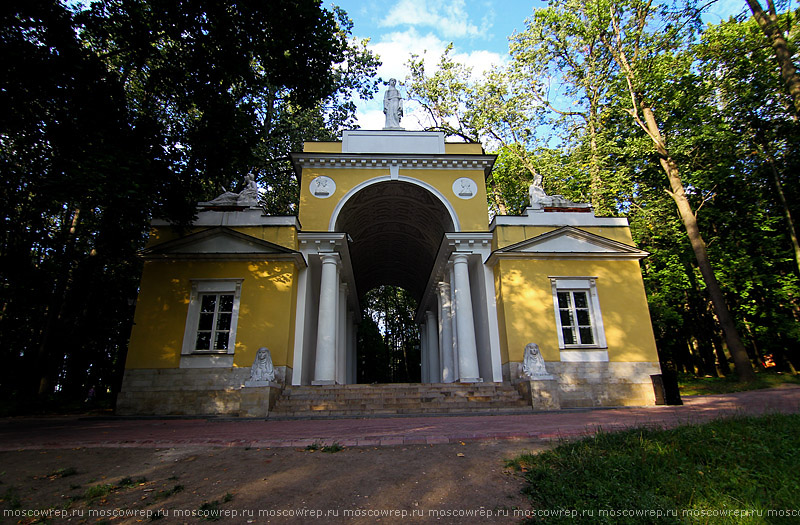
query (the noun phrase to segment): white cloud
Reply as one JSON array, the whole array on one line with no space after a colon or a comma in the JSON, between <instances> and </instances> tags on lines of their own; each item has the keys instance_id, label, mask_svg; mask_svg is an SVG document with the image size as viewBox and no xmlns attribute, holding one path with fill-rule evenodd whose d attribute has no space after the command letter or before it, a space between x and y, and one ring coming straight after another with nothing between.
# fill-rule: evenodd
<instances>
[{"instance_id":1,"label":"white cloud","mask_svg":"<svg viewBox=\"0 0 800 525\"><path fill-rule=\"evenodd\" d=\"M378 71L378 75L383 79L396 78L402 81L408 75L409 71L406 64L412 53L426 57L426 66L430 60L437 61L448 44L431 33L420 35L418 31L413 27L405 31L388 33L382 36L380 42L369 45L370 49L380 57L382 64Z\"/></svg>"},{"instance_id":2,"label":"white cloud","mask_svg":"<svg viewBox=\"0 0 800 525\"><path fill-rule=\"evenodd\" d=\"M449 43L430 33L422 35L413 27L405 31L388 33L383 36L380 42L369 44L369 48L380 57L382 64L377 73L382 79L396 78L402 82L409 73L407 63L411 55L415 54L424 58L426 70L431 72L436 70L440 58ZM507 60L507 56L487 50L476 50L468 52L459 52L457 47L451 57L456 61L464 64L472 68L473 77L477 78L494 65L503 65Z\"/></svg>"},{"instance_id":3,"label":"white cloud","mask_svg":"<svg viewBox=\"0 0 800 525\"><path fill-rule=\"evenodd\" d=\"M379 24L384 27L393 27L401 25L407 25L420 27L428 26L433 28L444 37L451 38L476 37L488 30L491 18L485 16L481 28L469 21L469 16L466 10L464 0L451 0L439 3L431 0L399 0L389 11Z\"/></svg>"},{"instance_id":4,"label":"white cloud","mask_svg":"<svg viewBox=\"0 0 800 525\"><path fill-rule=\"evenodd\" d=\"M415 54L424 58L427 72L432 73L436 70L440 58L449 43L430 32L422 34L413 26L406 30L387 33L381 36L379 42L371 41L367 47L381 58L382 64L376 74L385 80L394 78L403 83L410 72L407 63L411 55ZM493 66L505 64L507 56L485 50L475 50L468 52L460 52L456 46L452 55L453 59L472 68L472 76L476 79ZM382 99L384 90L382 88L370 102L358 101L357 106L358 125L363 129L382 129L384 124L383 106ZM412 100L405 102L405 115L400 125L410 130L418 130L431 124L421 109ZM401 92L405 96L405 89L400 85Z\"/></svg>"}]
</instances>

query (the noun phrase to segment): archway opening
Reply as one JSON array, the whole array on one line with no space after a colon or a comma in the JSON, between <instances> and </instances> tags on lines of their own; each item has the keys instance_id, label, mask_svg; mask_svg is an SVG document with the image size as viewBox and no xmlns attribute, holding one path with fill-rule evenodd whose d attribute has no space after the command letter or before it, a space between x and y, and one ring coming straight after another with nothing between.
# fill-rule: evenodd
<instances>
[{"instance_id":1,"label":"archway opening","mask_svg":"<svg viewBox=\"0 0 800 525\"><path fill-rule=\"evenodd\" d=\"M413 321L418 304L405 289L394 286L382 285L367 292L362 299L362 319L359 329L357 343L357 383L416 383L421 381L420 336L418 327Z\"/></svg>"},{"instance_id":2,"label":"archway opening","mask_svg":"<svg viewBox=\"0 0 800 525\"><path fill-rule=\"evenodd\" d=\"M454 231L454 221L444 204L428 190L412 183L400 181L386 181L367 186L351 197L342 207L336 222L336 231L348 233L350 239L349 247L355 283L361 300L363 321L359 329L358 382L420 382L419 328L414 322L414 316L425 291L440 246L445 233ZM370 347L377 356L370 356ZM402 355L405 361L396 359ZM363 366L366 374L360 373Z\"/></svg>"}]
</instances>

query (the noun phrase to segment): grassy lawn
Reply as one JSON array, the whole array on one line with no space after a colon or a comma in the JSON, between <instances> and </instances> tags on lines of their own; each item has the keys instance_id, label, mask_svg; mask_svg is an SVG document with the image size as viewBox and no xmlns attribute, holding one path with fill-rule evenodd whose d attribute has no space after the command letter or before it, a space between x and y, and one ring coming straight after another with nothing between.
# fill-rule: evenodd
<instances>
[{"instance_id":1,"label":"grassy lawn","mask_svg":"<svg viewBox=\"0 0 800 525\"><path fill-rule=\"evenodd\" d=\"M751 384L740 383L735 375L717 378L711 377L698 377L691 374L679 374L678 381L681 395L707 395L776 387L785 383L794 384L800 384L800 376L796 376L786 373L762 372L756 374L757 380Z\"/></svg>"},{"instance_id":2,"label":"grassy lawn","mask_svg":"<svg viewBox=\"0 0 800 525\"><path fill-rule=\"evenodd\" d=\"M735 523L748 524L777 523L800 523L800 415L771 415L755 418L732 418L701 425L684 426L669 430L638 429L611 434L604 433L576 442L563 444L548 452L522 456L509 463L523 473L528 483L525 489L534 510L543 515L530 514L528 523ZM722 516L737 511L754 512L749 516ZM782 517L780 512L795 510L795 517ZM565 515L557 516L559 508Z\"/></svg>"}]
</instances>

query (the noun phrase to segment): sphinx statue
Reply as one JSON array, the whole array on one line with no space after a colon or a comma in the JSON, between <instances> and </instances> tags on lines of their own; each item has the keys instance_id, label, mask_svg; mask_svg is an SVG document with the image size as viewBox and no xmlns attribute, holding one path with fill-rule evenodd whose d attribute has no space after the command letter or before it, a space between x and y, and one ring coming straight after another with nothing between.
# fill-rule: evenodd
<instances>
[{"instance_id":1,"label":"sphinx statue","mask_svg":"<svg viewBox=\"0 0 800 525\"><path fill-rule=\"evenodd\" d=\"M271 357L270 351L265 347L258 348L257 354L251 369L249 382L262 381L275 381L275 372Z\"/></svg>"},{"instance_id":2,"label":"sphinx statue","mask_svg":"<svg viewBox=\"0 0 800 525\"><path fill-rule=\"evenodd\" d=\"M541 354L539 347L536 343L528 343L525 348L523 360L523 366L522 371L524 375L531 379L553 379L553 376L549 374L546 369L545 362Z\"/></svg>"}]
</instances>

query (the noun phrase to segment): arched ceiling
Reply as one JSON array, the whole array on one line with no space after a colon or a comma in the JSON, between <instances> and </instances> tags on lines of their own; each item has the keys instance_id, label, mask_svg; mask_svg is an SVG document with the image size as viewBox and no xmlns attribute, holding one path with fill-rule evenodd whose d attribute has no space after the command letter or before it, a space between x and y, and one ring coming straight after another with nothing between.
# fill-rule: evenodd
<instances>
[{"instance_id":1,"label":"arched ceiling","mask_svg":"<svg viewBox=\"0 0 800 525\"><path fill-rule=\"evenodd\" d=\"M336 231L348 233L352 241L349 247L357 290L360 296L378 285L393 285L402 287L420 301L444 233L454 231L453 221L445 206L427 190L407 182L392 181L373 184L361 190L344 204L337 219Z\"/></svg>"}]
</instances>

